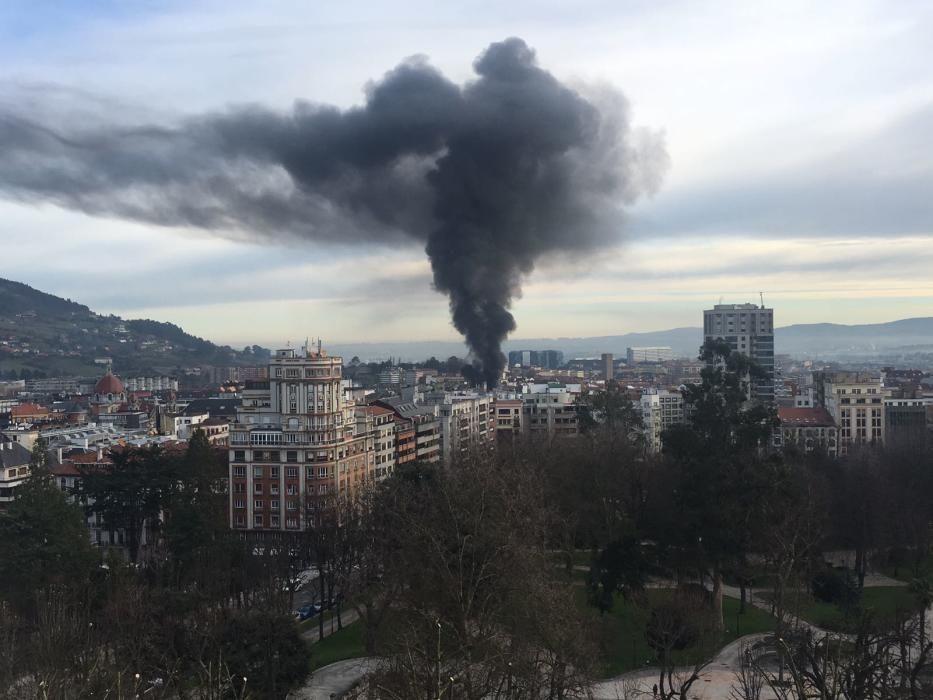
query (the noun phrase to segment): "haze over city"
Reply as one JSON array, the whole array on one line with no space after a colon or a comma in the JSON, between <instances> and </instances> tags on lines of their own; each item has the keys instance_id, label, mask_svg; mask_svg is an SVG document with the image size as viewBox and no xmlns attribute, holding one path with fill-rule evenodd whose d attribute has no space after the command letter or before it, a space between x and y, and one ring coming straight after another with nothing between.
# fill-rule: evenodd
<instances>
[{"instance_id":1,"label":"haze over city","mask_svg":"<svg viewBox=\"0 0 933 700\"><path fill-rule=\"evenodd\" d=\"M220 14L216 3L49 5L37 13L35 3L13 2L0 7L0 106L65 116L72 126L99 122L102 113L117 124L164 124L245 104L286 112L296 99L345 109L363 103L365 86L415 54L460 86L476 78L471 64L492 43L517 35L536 52L537 64L567 86L611 86L627 97L634 125L662 138L670 162L656 194L634 202L618 227L618 243L596 255L558 250L539 258L512 307L519 338L609 334L699 325L698 310L719 300L747 302L763 291L779 325L801 322L867 323L929 314L931 299L933 154L925 147L933 119L933 81L928 72L933 11L926 3L784 3L752 8L744 3L717 3L712 7L670 2L643 4L590 3L570 9L557 4L509 3L507 7L368 4L330 8L283 3L224 3ZM16 266L3 274L107 313L169 321L217 342L280 344L310 332L338 342L460 338L450 323L446 297L435 292L422 242L404 238L361 245L264 239L256 241L181 224L161 226L106 214L93 216L15 193L0 202L0 245L17 251Z\"/></svg>"}]
</instances>

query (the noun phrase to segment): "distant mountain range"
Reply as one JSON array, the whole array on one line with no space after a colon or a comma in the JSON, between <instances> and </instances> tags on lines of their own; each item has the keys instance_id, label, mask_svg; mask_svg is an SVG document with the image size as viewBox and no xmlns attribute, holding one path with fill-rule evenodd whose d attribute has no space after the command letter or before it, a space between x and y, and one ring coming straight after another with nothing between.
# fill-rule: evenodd
<instances>
[{"instance_id":1,"label":"distant mountain range","mask_svg":"<svg viewBox=\"0 0 933 700\"><path fill-rule=\"evenodd\" d=\"M236 351L189 334L174 324L143 319L125 320L119 317L98 315L84 305L40 291L22 283L0 278L0 376L8 378L41 374L49 376L91 376L104 372L101 360L111 359L115 371L125 376L137 373L175 373L179 370L207 365L245 364L255 362L254 354Z\"/></svg>"},{"instance_id":2,"label":"distant mountain range","mask_svg":"<svg viewBox=\"0 0 933 700\"><path fill-rule=\"evenodd\" d=\"M933 353L933 316L865 325L819 324L796 324L776 329L775 352L800 357L827 359L870 357L893 354ZM701 327L683 327L666 330L609 336L511 339L504 344L504 350L547 349L560 350L567 357L594 357L607 352L623 358L628 347L649 346L669 346L677 356L695 357L703 340ZM403 361L414 361L433 356L440 358L463 354L467 351L463 343L417 341L413 342L343 344L328 346L331 351L349 358L355 355L364 361L393 357Z\"/></svg>"},{"instance_id":3,"label":"distant mountain range","mask_svg":"<svg viewBox=\"0 0 933 700\"><path fill-rule=\"evenodd\" d=\"M189 334L174 324L148 320L125 320L119 317L98 315L82 304L42 292L22 283L0 278L0 377L38 371L50 376L89 375L103 370L95 361L111 357L115 371L123 374L161 372L171 373L188 367L265 363L269 352L255 344L247 351L238 351ZM776 329L775 352L796 356L825 359L866 358L927 354L933 357L933 316L865 325L817 324L797 324ZM702 328L686 327L660 331L596 337L511 339L504 344L504 350L551 349L562 351L566 357L595 357L608 351L621 359L629 346L670 346L678 356L695 357L702 342ZM468 350L462 342L414 341L402 342L328 344L327 349L348 359L356 356L365 361L395 358L400 361L419 361L433 356L442 359L452 355L465 356Z\"/></svg>"}]
</instances>

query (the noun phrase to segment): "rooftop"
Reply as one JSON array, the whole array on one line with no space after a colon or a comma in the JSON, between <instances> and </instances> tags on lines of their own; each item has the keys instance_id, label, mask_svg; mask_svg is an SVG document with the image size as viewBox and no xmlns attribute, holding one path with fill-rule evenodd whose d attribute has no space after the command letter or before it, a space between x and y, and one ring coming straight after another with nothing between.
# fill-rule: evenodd
<instances>
[{"instance_id":1,"label":"rooftop","mask_svg":"<svg viewBox=\"0 0 933 700\"><path fill-rule=\"evenodd\" d=\"M826 409L822 407L778 407L778 416L782 424L791 427L835 427L835 423L832 417Z\"/></svg>"}]
</instances>

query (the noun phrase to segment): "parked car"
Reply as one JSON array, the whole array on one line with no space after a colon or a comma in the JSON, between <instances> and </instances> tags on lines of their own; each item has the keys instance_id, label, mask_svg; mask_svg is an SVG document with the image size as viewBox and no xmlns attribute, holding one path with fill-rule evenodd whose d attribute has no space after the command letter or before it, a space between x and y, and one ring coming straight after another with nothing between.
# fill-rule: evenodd
<instances>
[{"instance_id":1,"label":"parked car","mask_svg":"<svg viewBox=\"0 0 933 700\"><path fill-rule=\"evenodd\" d=\"M294 615L299 622L309 619L313 617L320 612L321 608L320 604L308 604L295 611Z\"/></svg>"}]
</instances>

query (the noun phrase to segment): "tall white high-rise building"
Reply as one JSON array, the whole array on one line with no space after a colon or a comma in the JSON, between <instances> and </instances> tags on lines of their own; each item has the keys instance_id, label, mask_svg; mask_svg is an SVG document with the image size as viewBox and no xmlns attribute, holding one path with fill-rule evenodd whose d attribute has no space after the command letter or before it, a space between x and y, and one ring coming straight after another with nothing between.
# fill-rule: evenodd
<instances>
[{"instance_id":1,"label":"tall white high-rise building","mask_svg":"<svg viewBox=\"0 0 933 700\"><path fill-rule=\"evenodd\" d=\"M714 339L722 339L734 350L746 355L764 371L765 376L749 382L749 399L756 399L765 403L773 403L775 397L774 374L774 336L773 309L748 303L744 304L716 304L712 310L704 310L704 343Z\"/></svg>"}]
</instances>

